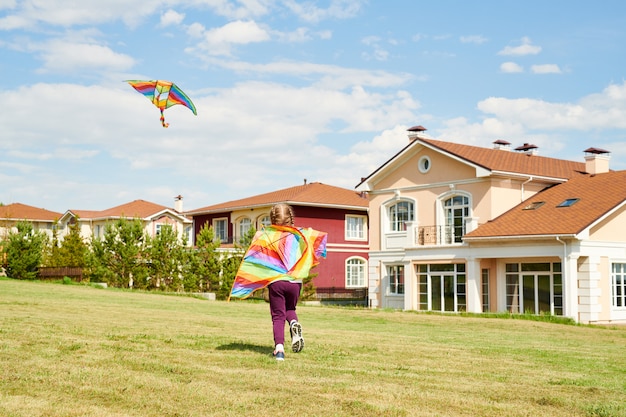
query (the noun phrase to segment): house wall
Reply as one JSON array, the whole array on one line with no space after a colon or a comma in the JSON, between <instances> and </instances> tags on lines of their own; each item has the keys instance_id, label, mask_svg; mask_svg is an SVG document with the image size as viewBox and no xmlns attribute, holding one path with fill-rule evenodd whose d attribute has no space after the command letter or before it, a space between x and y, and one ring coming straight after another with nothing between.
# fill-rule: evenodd
<instances>
[{"instance_id":1,"label":"house wall","mask_svg":"<svg viewBox=\"0 0 626 417\"><path fill-rule=\"evenodd\" d=\"M626 208L622 206L622 208L613 213L591 228L589 235L589 239L595 241L620 242L626 242L626 234L623 232L626 231Z\"/></svg>"},{"instance_id":2,"label":"house wall","mask_svg":"<svg viewBox=\"0 0 626 417\"><path fill-rule=\"evenodd\" d=\"M365 240L348 240L345 235L346 221L346 215L368 216L366 210L355 210L327 207L320 207L293 205L296 227L310 227L316 230L327 232L327 255L313 271L317 275L312 282L318 288L334 287L339 288L346 288L346 261L352 257L359 257L365 260L367 270L368 248L367 232ZM237 210L228 212L194 216L194 240L201 227L207 222L212 223L213 219L229 217L229 236L233 236L232 232L240 220L245 217L249 218L255 228L260 229L260 220L269 213L271 206L257 208Z\"/></svg>"},{"instance_id":3,"label":"house wall","mask_svg":"<svg viewBox=\"0 0 626 417\"><path fill-rule=\"evenodd\" d=\"M228 218L228 236L231 237L233 236L233 229L231 217L231 212L225 212L223 213L217 213L205 214L197 215L193 216L193 244L195 245L197 237L204 225L208 223L210 227L213 223L213 219Z\"/></svg>"},{"instance_id":4,"label":"house wall","mask_svg":"<svg viewBox=\"0 0 626 417\"><path fill-rule=\"evenodd\" d=\"M53 227L52 222L41 222L26 220L31 223L35 232L43 232L51 240L53 236ZM0 238L4 238L13 233L17 233L17 227L15 226L18 221L9 221L3 220L4 224L0 228Z\"/></svg>"},{"instance_id":5,"label":"house wall","mask_svg":"<svg viewBox=\"0 0 626 417\"><path fill-rule=\"evenodd\" d=\"M451 159L428 149L424 150L409 158L391 174L386 176L375 185L376 189L370 195L370 246L372 250L384 250L390 248L385 242L386 224L381 207L398 199L409 199L414 201L416 221L413 227L443 225L441 202L446 196L463 193L470 197L471 211L470 216L475 219L476 225L489 221L545 188L549 184L527 179L477 177L476 169L462 162ZM422 156L427 156L431 159L432 167L427 173L421 173L417 167ZM405 245L413 245L417 242L409 241Z\"/></svg>"}]
</instances>

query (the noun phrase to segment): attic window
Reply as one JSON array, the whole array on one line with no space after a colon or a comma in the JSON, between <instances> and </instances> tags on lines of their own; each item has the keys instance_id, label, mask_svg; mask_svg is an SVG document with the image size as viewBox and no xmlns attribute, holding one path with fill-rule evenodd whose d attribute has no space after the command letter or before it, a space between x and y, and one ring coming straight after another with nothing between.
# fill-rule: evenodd
<instances>
[{"instance_id":1,"label":"attic window","mask_svg":"<svg viewBox=\"0 0 626 417\"><path fill-rule=\"evenodd\" d=\"M539 201L537 202L533 202L523 208L523 210L534 210L540 207L546 203L543 201Z\"/></svg>"},{"instance_id":2,"label":"attic window","mask_svg":"<svg viewBox=\"0 0 626 417\"><path fill-rule=\"evenodd\" d=\"M569 207L579 201L579 198L571 198L565 200L556 207Z\"/></svg>"},{"instance_id":3,"label":"attic window","mask_svg":"<svg viewBox=\"0 0 626 417\"><path fill-rule=\"evenodd\" d=\"M418 168L421 173L426 173L430 170L431 166L431 161L429 157L427 156L423 156L419 159L418 164Z\"/></svg>"}]
</instances>

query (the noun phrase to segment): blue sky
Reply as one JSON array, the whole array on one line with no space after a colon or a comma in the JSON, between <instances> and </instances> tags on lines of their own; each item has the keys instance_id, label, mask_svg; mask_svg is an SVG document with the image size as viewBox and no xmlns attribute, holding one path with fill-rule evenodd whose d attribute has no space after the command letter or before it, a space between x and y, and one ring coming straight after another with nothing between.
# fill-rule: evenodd
<instances>
[{"instance_id":1,"label":"blue sky","mask_svg":"<svg viewBox=\"0 0 626 417\"><path fill-rule=\"evenodd\" d=\"M330 0L324 1L266 0L154 0L130 4L125 0L0 0L0 82L4 104L0 113L0 203L18 202L61 212L71 209L103 210L138 198L173 207L175 195L182 195L187 210L314 181L351 188L407 144L406 128L421 124L434 139L488 147L497 139L538 145L540 155L581 161L588 146L611 150L611 169L626 169L626 3L620 0L588 1L396 1ZM180 105L164 111L170 128L161 128L158 109L123 81L129 79L165 79L177 83L197 106L197 117Z\"/></svg>"}]
</instances>

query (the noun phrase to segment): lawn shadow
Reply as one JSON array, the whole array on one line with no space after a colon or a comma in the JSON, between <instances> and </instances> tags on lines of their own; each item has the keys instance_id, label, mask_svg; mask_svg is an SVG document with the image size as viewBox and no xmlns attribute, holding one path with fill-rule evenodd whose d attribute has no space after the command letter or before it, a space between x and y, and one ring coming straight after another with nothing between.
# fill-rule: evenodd
<instances>
[{"instance_id":1,"label":"lawn shadow","mask_svg":"<svg viewBox=\"0 0 626 417\"><path fill-rule=\"evenodd\" d=\"M231 342L231 343L220 345L215 349L220 350L237 350L242 351L246 350L258 353L266 354L272 349L266 345L258 345L241 342Z\"/></svg>"}]
</instances>

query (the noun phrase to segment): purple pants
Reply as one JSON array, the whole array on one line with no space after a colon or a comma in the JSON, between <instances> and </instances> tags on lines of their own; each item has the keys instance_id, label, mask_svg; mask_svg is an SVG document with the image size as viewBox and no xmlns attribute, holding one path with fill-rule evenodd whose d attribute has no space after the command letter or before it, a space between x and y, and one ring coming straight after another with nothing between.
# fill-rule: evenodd
<instances>
[{"instance_id":1,"label":"purple pants","mask_svg":"<svg viewBox=\"0 0 626 417\"><path fill-rule=\"evenodd\" d=\"M276 281L269 285L269 300L271 316L273 324L273 334L275 344L284 344L285 336L285 321L290 322L293 320L298 320L296 312L296 307L300 294L302 284L288 281Z\"/></svg>"}]
</instances>

